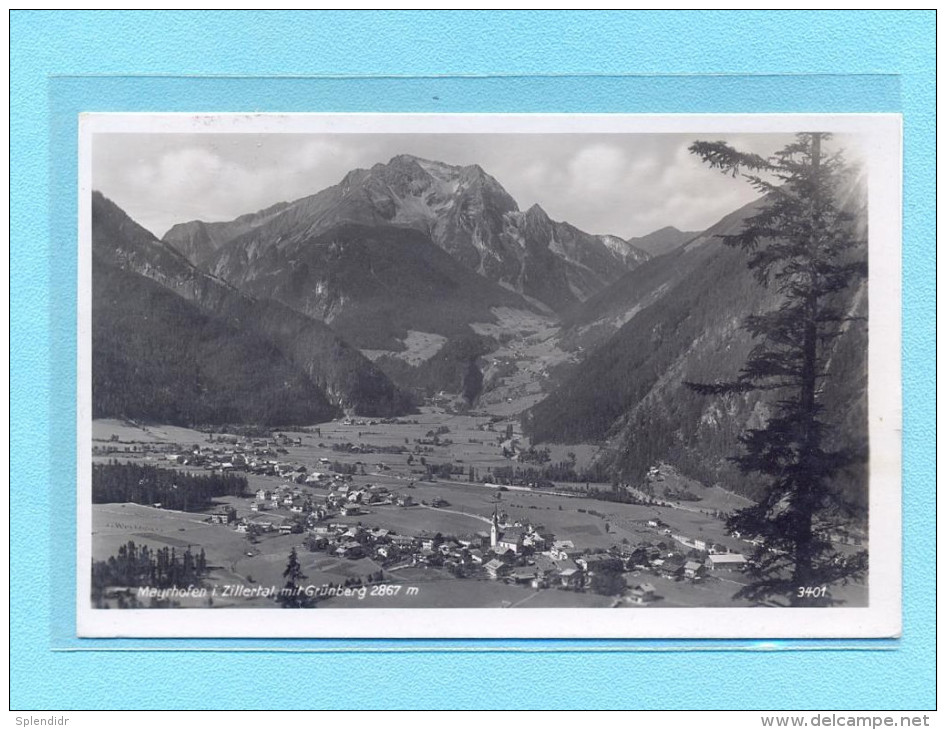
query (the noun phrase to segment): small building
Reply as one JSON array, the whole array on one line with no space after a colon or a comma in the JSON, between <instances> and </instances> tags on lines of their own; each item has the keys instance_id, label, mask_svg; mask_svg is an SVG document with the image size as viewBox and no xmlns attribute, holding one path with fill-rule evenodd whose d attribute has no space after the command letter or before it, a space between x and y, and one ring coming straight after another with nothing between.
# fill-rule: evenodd
<instances>
[{"instance_id":1,"label":"small building","mask_svg":"<svg viewBox=\"0 0 946 730\"><path fill-rule=\"evenodd\" d=\"M536 577L536 574L534 568L524 567L520 567L512 571L511 578L517 583L527 583L531 584Z\"/></svg>"},{"instance_id":2,"label":"small building","mask_svg":"<svg viewBox=\"0 0 946 730\"><path fill-rule=\"evenodd\" d=\"M235 510L229 509L212 513L210 516L210 520L212 524L222 524L227 525L236 520L236 514Z\"/></svg>"},{"instance_id":3,"label":"small building","mask_svg":"<svg viewBox=\"0 0 946 730\"><path fill-rule=\"evenodd\" d=\"M557 540L553 542L550 552L552 559L557 561L562 560L567 560L577 555L577 552L573 542L569 540Z\"/></svg>"},{"instance_id":4,"label":"small building","mask_svg":"<svg viewBox=\"0 0 946 730\"><path fill-rule=\"evenodd\" d=\"M414 562L419 565L436 566L443 564L443 557L439 552L427 549L422 549L420 553L414 555Z\"/></svg>"},{"instance_id":5,"label":"small building","mask_svg":"<svg viewBox=\"0 0 946 730\"><path fill-rule=\"evenodd\" d=\"M739 553L721 553L717 554L710 554L707 558L704 564L706 568L712 571L719 570L742 570L745 566L747 562L745 556Z\"/></svg>"},{"instance_id":6,"label":"small building","mask_svg":"<svg viewBox=\"0 0 946 730\"><path fill-rule=\"evenodd\" d=\"M543 550L548 545L546 540L539 532L527 532L523 537L523 545L526 547L530 547L536 550Z\"/></svg>"},{"instance_id":7,"label":"small building","mask_svg":"<svg viewBox=\"0 0 946 730\"><path fill-rule=\"evenodd\" d=\"M659 567L654 563L654 567L666 576L675 578L684 576L686 559L678 555L668 555Z\"/></svg>"},{"instance_id":8,"label":"small building","mask_svg":"<svg viewBox=\"0 0 946 730\"><path fill-rule=\"evenodd\" d=\"M377 546L376 553L379 557L386 559L391 559L397 555L398 550L395 545L387 544Z\"/></svg>"},{"instance_id":9,"label":"small building","mask_svg":"<svg viewBox=\"0 0 946 730\"><path fill-rule=\"evenodd\" d=\"M537 575L543 577L552 574L556 569L556 564L549 558L543 555L536 555L534 562L534 570Z\"/></svg>"},{"instance_id":10,"label":"small building","mask_svg":"<svg viewBox=\"0 0 946 730\"><path fill-rule=\"evenodd\" d=\"M637 605L647 605L655 601L657 597L653 584L645 583L630 589L627 594L627 601L632 604Z\"/></svg>"},{"instance_id":11,"label":"small building","mask_svg":"<svg viewBox=\"0 0 946 730\"><path fill-rule=\"evenodd\" d=\"M623 565L620 559L607 553L597 553L580 556L576 561L585 571L592 574L596 572L622 572Z\"/></svg>"},{"instance_id":12,"label":"small building","mask_svg":"<svg viewBox=\"0 0 946 730\"><path fill-rule=\"evenodd\" d=\"M562 586L568 588L576 588L580 586L582 581L582 572L576 567L569 567L558 571L558 576Z\"/></svg>"},{"instance_id":13,"label":"small building","mask_svg":"<svg viewBox=\"0 0 946 730\"><path fill-rule=\"evenodd\" d=\"M341 544L335 551L338 556L350 559L357 559L364 556L364 551L363 547L360 543L353 541L348 541Z\"/></svg>"},{"instance_id":14,"label":"small building","mask_svg":"<svg viewBox=\"0 0 946 730\"><path fill-rule=\"evenodd\" d=\"M509 566L499 559L494 558L488 562L485 566L486 571L490 578L495 580L509 573L510 569Z\"/></svg>"}]
</instances>

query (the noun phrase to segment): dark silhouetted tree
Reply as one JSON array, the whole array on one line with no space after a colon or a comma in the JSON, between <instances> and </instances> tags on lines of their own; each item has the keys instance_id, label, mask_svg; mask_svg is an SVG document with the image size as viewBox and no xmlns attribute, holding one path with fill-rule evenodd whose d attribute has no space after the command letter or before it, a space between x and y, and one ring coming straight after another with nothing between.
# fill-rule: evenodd
<instances>
[{"instance_id":1,"label":"dark silhouetted tree","mask_svg":"<svg viewBox=\"0 0 946 730\"><path fill-rule=\"evenodd\" d=\"M780 296L777 308L747 318L744 326L756 342L735 382L689 385L705 395L773 391L772 412L764 426L747 429L740 439L744 451L734 458L743 473L762 475L765 490L756 504L733 513L726 523L731 531L762 539L748 566L752 581L736 595L754 600L787 597L794 606L825 605L833 599L810 589L863 580L867 570L867 552L846 556L835 550L827 535L832 522L850 518L854 509L839 489L837 474L854 459L849 451L829 448L831 427L825 417L821 397L834 341L852 324L842 293L867 275L863 242L858 238L853 216L840 197L850 172L839 154L826 155L821 145L829 136L822 133L804 133L770 158L743 153L722 142L695 142L689 149L711 167L733 176L740 174L765 197L758 213L748 218L739 233L723 236L724 242L748 253L748 265L761 285L774 288Z\"/></svg>"},{"instance_id":2,"label":"dark silhouetted tree","mask_svg":"<svg viewBox=\"0 0 946 730\"><path fill-rule=\"evenodd\" d=\"M305 594L305 587L300 584L308 577L303 574L298 558L296 548L292 547L283 576L286 580L283 588L277 597L277 602L284 608L307 608L314 605L314 600Z\"/></svg>"}]
</instances>

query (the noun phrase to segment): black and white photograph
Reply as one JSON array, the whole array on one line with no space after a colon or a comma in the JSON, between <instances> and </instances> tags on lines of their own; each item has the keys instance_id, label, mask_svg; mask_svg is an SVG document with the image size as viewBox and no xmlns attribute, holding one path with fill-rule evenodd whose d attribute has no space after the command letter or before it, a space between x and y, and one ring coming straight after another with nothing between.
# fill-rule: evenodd
<instances>
[{"instance_id":1,"label":"black and white photograph","mask_svg":"<svg viewBox=\"0 0 946 730\"><path fill-rule=\"evenodd\" d=\"M334 115L88 114L80 123L78 626L90 636L501 637L861 637L897 635L900 623L900 410L899 391L900 121L896 115Z\"/></svg>"}]
</instances>

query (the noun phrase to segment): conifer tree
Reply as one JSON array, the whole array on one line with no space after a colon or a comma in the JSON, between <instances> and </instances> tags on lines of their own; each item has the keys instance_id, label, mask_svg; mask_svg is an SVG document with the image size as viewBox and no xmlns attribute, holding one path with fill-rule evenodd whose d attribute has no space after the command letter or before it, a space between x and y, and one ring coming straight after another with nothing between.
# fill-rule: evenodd
<instances>
[{"instance_id":1,"label":"conifer tree","mask_svg":"<svg viewBox=\"0 0 946 730\"><path fill-rule=\"evenodd\" d=\"M277 597L277 602L284 608L306 608L313 606L313 600L305 595L304 588L301 584L308 577L303 574L295 546L290 553L283 575L286 581L282 590Z\"/></svg>"},{"instance_id":2,"label":"conifer tree","mask_svg":"<svg viewBox=\"0 0 946 730\"><path fill-rule=\"evenodd\" d=\"M829 447L832 427L822 405L822 391L834 342L855 319L846 310L844 292L866 277L867 270L853 218L839 197L849 171L840 154L826 155L821 145L830 135L806 132L769 158L737 151L723 142L695 142L689 149L711 167L733 176L742 175L764 198L759 212L747 219L741 232L723 237L726 244L740 248L748 254L748 265L761 285L774 288L780 297L777 308L749 317L744 325L756 342L734 382L689 385L704 395L773 391L772 413L763 427L748 429L740 438L744 451L734 459L743 473L761 475L765 491L755 505L734 512L726 524L731 531L761 540L748 568L753 581L736 594L756 601L786 597L795 607L831 604L830 586L864 579L867 569L867 552L844 556L836 550L826 535L833 521L850 519L854 509L838 488L838 473L853 460L850 452Z\"/></svg>"}]
</instances>

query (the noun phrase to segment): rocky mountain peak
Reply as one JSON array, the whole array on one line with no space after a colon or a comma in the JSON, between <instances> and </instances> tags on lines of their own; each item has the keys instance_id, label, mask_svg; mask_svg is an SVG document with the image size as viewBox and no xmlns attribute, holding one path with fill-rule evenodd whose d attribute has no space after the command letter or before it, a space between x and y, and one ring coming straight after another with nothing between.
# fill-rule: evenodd
<instances>
[{"instance_id":1,"label":"rocky mountain peak","mask_svg":"<svg viewBox=\"0 0 946 730\"><path fill-rule=\"evenodd\" d=\"M548 220L549 218L545 210L537 203L534 203L524 214L529 218L536 220Z\"/></svg>"},{"instance_id":2,"label":"rocky mountain peak","mask_svg":"<svg viewBox=\"0 0 946 730\"><path fill-rule=\"evenodd\" d=\"M559 312L590 296L641 261L623 251L613 251L597 237L567 224L553 222L538 203L522 214L516 201L495 178L478 164L456 165L401 153L368 169L351 170L338 184L305 198L224 224L180 227L165 239L195 263L225 279L258 261L276 266L287 247L303 245L336 226L345 224L402 226L417 229L468 269L494 282L538 300Z\"/></svg>"}]
</instances>

